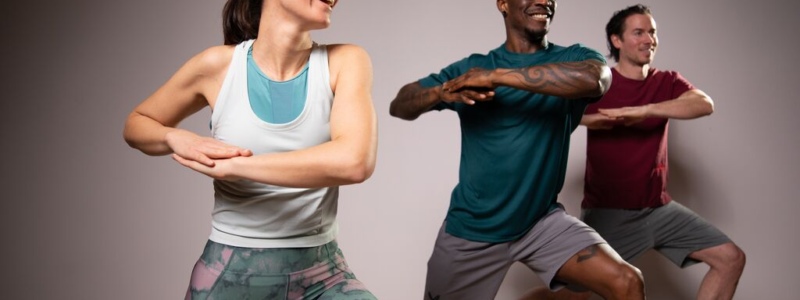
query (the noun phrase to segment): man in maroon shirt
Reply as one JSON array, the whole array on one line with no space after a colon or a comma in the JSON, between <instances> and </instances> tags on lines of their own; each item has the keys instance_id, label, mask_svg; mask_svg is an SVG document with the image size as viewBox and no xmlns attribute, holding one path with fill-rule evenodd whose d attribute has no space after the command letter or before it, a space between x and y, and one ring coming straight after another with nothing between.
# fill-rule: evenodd
<instances>
[{"instance_id":1,"label":"man in maroon shirt","mask_svg":"<svg viewBox=\"0 0 800 300\"><path fill-rule=\"evenodd\" d=\"M650 66L658 43L655 22L649 9L642 5L635 5L615 13L606 28L608 46L617 64L612 70L612 85L602 100L588 107L581 121L588 129L586 174L582 206L584 222L596 229L625 260L631 261L650 249L655 249L679 266L684 267L700 262L708 264L710 268L700 286L696 299L732 299L745 264L745 254L726 235L690 210L672 200L666 189L668 172L667 143L669 119L693 119L713 113L713 103L709 96L693 86L677 72L658 70ZM554 295L543 289L538 289L527 295L530 299L588 299L591 293L578 294L565 289Z\"/></svg>"}]
</instances>

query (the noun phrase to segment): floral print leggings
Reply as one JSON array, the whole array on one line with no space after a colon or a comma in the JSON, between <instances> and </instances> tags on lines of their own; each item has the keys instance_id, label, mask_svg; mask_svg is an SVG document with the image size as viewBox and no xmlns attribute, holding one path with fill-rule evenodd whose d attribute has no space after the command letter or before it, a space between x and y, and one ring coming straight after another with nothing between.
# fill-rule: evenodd
<instances>
[{"instance_id":1,"label":"floral print leggings","mask_svg":"<svg viewBox=\"0 0 800 300\"><path fill-rule=\"evenodd\" d=\"M235 247L208 241L202 255L194 267L189 288L184 299L208 299L225 300L229 299L310 300L373 300L377 299L354 275L349 269L342 253L335 240L322 246L307 248L249 248Z\"/></svg>"}]
</instances>

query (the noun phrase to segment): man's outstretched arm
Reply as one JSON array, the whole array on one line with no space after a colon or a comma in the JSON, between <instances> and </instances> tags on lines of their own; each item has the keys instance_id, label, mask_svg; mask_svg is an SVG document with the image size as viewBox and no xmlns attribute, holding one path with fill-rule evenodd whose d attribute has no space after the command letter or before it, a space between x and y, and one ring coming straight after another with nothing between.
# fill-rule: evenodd
<instances>
[{"instance_id":1,"label":"man's outstretched arm","mask_svg":"<svg viewBox=\"0 0 800 300\"><path fill-rule=\"evenodd\" d=\"M588 59L583 61L546 64L514 69L497 69L493 70L479 69L473 69L463 75L444 84L444 90L449 91L459 91L465 89L493 89L499 86L505 86L537 93L552 95L569 99L586 98L597 98L603 95L609 88L611 81L611 72L609 67L602 62L594 59Z\"/></svg>"},{"instance_id":2,"label":"man's outstretched arm","mask_svg":"<svg viewBox=\"0 0 800 300\"><path fill-rule=\"evenodd\" d=\"M639 122L647 118L696 119L703 116L710 115L714 110L714 104L712 99L702 91L698 89L693 89L683 93L677 98L671 100L639 106L626 107L611 109L600 109L599 113L611 119L622 121L627 125L631 125Z\"/></svg>"}]
</instances>

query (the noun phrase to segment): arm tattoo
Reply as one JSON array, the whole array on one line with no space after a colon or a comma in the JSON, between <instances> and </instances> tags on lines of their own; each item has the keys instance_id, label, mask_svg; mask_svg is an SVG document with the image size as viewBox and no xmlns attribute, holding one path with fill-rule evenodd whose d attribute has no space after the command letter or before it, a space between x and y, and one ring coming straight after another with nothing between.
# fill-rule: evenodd
<instances>
[{"instance_id":1,"label":"arm tattoo","mask_svg":"<svg viewBox=\"0 0 800 300\"><path fill-rule=\"evenodd\" d=\"M597 254L598 247L597 245L593 245L586 248L577 254L578 257L577 262L582 262L589 259L593 257Z\"/></svg>"},{"instance_id":2,"label":"arm tattoo","mask_svg":"<svg viewBox=\"0 0 800 300\"><path fill-rule=\"evenodd\" d=\"M510 70L502 75L509 75L524 89L536 92L551 92L557 94L573 95L578 94L584 94L595 89L600 75L599 67L595 64L589 62L581 61L579 62L573 62L557 63L514 69Z\"/></svg>"}]
</instances>

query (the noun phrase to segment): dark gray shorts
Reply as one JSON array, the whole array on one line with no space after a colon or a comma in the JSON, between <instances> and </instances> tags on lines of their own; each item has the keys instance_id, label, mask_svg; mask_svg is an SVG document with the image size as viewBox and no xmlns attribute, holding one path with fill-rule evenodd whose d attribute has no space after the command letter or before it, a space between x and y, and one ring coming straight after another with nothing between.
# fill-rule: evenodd
<instances>
[{"instance_id":1,"label":"dark gray shorts","mask_svg":"<svg viewBox=\"0 0 800 300\"><path fill-rule=\"evenodd\" d=\"M556 209L537 222L527 234L515 241L502 243L492 243L474 242L456 237L447 233L443 224L437 237L433 253L429 261L424 299L429 300L468 299L493 299L512 263L518 261L526 265L554 290L566 284L553 279L557 272L566 261L578 252L592 245L606 242L594 230L576 218L566 214L563 209Z\"/></svg>"},{"instance_id":2,"label":"dark gray shorts","mask_svg":"<svg viewBox=\"0 0 800 300\"><path fill-rule=\"evenodd\" d=\"M607 209L583 209L583 218L584 222L595 229L622 258L630 262L638 257L649 249L655 249L674 263L682 268L700 262L688 257L693 252L730 242L729 238L715 227L687 208L674 201L660 207L637 210Z\"/></svg>"}]
</instances>

